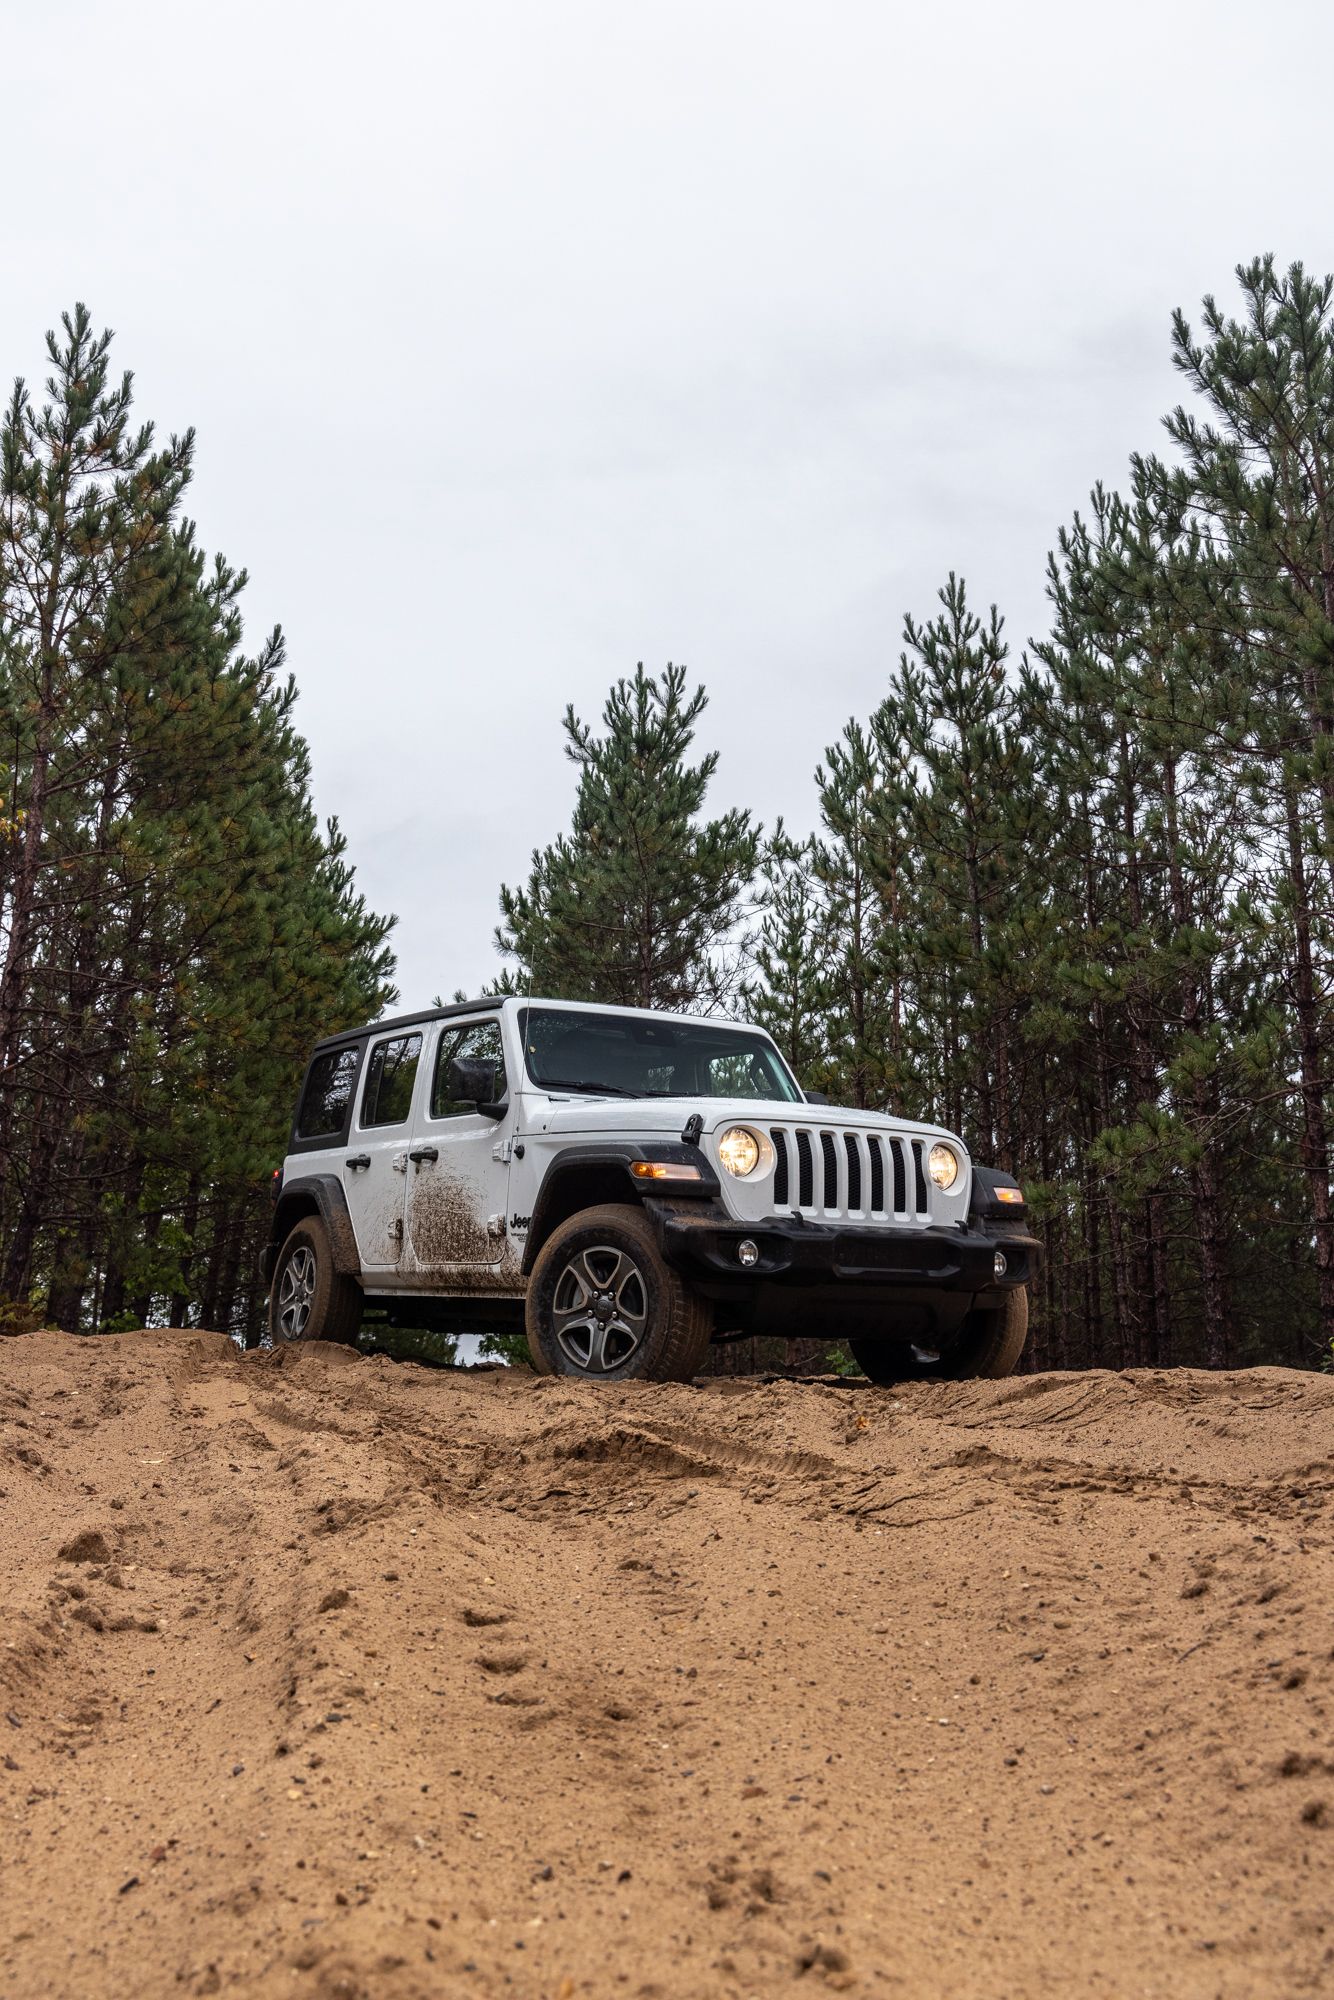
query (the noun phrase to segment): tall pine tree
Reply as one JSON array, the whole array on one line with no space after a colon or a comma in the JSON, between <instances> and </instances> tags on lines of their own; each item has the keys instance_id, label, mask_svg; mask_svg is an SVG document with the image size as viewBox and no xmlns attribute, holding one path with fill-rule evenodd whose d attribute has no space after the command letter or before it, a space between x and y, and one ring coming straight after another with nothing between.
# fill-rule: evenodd
<instances>
[{"instance_id":1,"label":"tall pine tree","mask_svg":"<svg viewBox=\"0 0 1334 2000\"><path fill-rule=\"evenodd\" d=\"M498 948L518 966L510 981L544 995L665 1008L706 1007L720 1001L737 982L737 932L745 896L758 860L759 836L747 810L731 809L716 819L700 819L717 763L716 752L688 761L695 730L708 698L702 686L687 694L687 669L669 664L660 676L648 676L640 664L632 678L616 681L603 708L601 736L567 710L564 720L567 755L580 772L571 831L535 854L526 886L502 889Z\"/></svg>"},{"instance_id":2,"label":"tall pine tree","mask_svg":"<svg viewBox=\"0 0 1334 2000\"><path fill-rule=\"evenodd\" d=\"M131 378L111 379L109 344L80 306L47 341L51 372L41 406L17 383L0 435L0 714L12 764L3 858L6 874L0 954L0 1293L17 1319L30 1308L72 1329L164 1316L254 1330L260 1310L253 1258L265 1225L262 1183L281 1151L303 1057L316 1035L374 1013L392 993L386 922L356 895L336 828L320 832L309 801L309 755L290 720L295 695L278 633L252 658L241 652L240 574L205 558L180 510L194 460L191 435L156 446L151 426L133 424Z\"/></svg>"}]
</instances>

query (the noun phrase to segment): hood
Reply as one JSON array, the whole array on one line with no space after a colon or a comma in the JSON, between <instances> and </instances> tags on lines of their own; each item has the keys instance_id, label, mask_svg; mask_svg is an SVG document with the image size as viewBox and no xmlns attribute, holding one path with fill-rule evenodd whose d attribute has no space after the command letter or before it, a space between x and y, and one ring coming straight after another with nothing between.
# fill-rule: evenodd
<instances>
[{"instance_id":1,"label":"hood","mask_svg":"<svg viewBox=\"0 0 1334 2000\"><path fill-rule=\"evenodd\" d=\"M867 1110L771 1100L708 1098L641 1099L586 1096L567 1099L537 1091L524 1092L524 1123L529 1130L569 1134L584 1133L594 1135L615 1133L660 1134L666 1138L678 1138L688 1118L699 1113L706 1136L733 1124L794 1125L843 1130L880 1131L927 1138L947 1137L966 1154L961 1142L944 1128Z\"/></svg>"}]
</instances>

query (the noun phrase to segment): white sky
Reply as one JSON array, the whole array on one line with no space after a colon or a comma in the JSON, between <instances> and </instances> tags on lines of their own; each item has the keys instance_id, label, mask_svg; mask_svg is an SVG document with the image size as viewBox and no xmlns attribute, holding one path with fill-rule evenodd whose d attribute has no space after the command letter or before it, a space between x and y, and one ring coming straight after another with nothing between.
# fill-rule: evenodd
<instances>
[{"instance_id":1,"label":"white sky","mask_svg":"<svg viewBox=\"0 0 1334 2000\"><path fill-rule=\"evenodd\" d=\"M947 570L960 570L979 606L998 600L1016 647L1044 624L1043 561L1058 529L1098 477L1114 483L1179 394L1167 353L1170 309L1231 291L1233 266L1264 250L1334 270L1328 114L1334 10L1304 1L1125 4L702 4L289 0L0 0L7 200L0 282L0 379L43 376L42 332L78 297L117 331L116 364L135 370L141 415L200 434L192 508L203 542L249 570L248 640L284 624L322 812L340 815L368 899L395 911L403 1004L478 986L493 972L497 889L567 822L574 791L558 721L568 699L589 719L619 673L685 660L712 696L699 742L722 753L712 802L813 824L813 768L848 716L869 714L897 657L903 611L927 615Z\"/></svg>"}]
</instances>

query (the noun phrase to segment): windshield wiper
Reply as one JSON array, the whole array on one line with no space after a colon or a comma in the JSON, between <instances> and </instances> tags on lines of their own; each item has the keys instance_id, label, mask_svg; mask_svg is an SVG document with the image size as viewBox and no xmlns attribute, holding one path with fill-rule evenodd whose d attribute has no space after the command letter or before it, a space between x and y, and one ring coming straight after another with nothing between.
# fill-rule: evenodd
<instances>
[{"instance_id":1,"label":"windshield wiper","mask_svg":"<svg viewBox=\"0 0 1334 2000\"><path fill-rule=\"evenodd\" d=\"M602 1082L585 1080L555 1079L544 1077L539 1079L540 1087L548 1089L567 1090L610 1095L627 1098L637 1098L641 1093Z\"/></svg>"}]
</instances>

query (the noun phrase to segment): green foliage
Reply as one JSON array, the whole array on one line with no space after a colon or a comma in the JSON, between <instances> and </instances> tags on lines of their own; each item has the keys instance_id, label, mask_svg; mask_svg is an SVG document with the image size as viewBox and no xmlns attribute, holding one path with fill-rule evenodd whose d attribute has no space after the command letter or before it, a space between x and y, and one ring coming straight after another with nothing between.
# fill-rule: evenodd
<instances>
[{"instance_id":1,"label":"green foliage","mask_svg":"<svg viewBox=\"0 0 1334 2000\"><path fill-rule=\"evenodd\" d=\"M787 1045L802 1076L851 1102L943 1119L987 1157L1022 1173L1048 1253L1031 1352L1037 1362L1319 1359L1334 1341L1334 1247L1327 1106L1334 1005L1334 285L1262 260L1240 271L1241 319L1206 301L1201 337L1177 314L1173 358L1204 412L1177 409L1166 422L1173 458L1135 457L1124 496L1098 487L1049 558L1050 633L1015 667L996 611L980 619L951 575L927 624L908 618L899 669L868 725L852 721L817 773L824 830L808 860L790 844L767 862L765 916L747 1000Z\"/></svg>"},{"instance_id":2,"label":"green foliage","mask_svg":"<svg viewBox=\"0 0 1334 2000\"><path fill-rule=\"evenodd\" d=\"M520 1334L487 1333L480 1339L479 1352L484 1358L500 1360L513 1367L531 1370L532 1365L526 1337Z\"/></svg>"},{"instance_id":3,"label":"green foliage","mask_svg":"<svg viewBox=\"0 0 1334 2000\"><path fill-rule=\"evenodd\" d=\"M436 1329L393 1326L369 1317L363 1325L359 1343L362 1347L386 1354L395 1360L416 1362L426 1366L451 1367L457 1365L458 1347L457 1338Z\"/></svg>"},{"instance_id":4,"label":"green foliage","mask_svg":"<svg viewBox=\"0 0 1334 2000\"><path fill-rule=\"evenodd\" d=\"M702 822L699 817L718 760L712 752L693 765L687 758L707 698L702 686L687 696L685 668L670 665L656 678L639 666L633 678L616 681L603 710L604 735L598 736L568 709L564 719L567 754L580 773L571 832L534 855L526 887L501 890L503 921L496 938L502 954L517 961L516 988L557 997L670 1008L698 1005L720 997L735 974L727 952L737 931L742 899L756 864L759 837L744 809Z\"/></svg>"},{"instance_id":5,"label":"green foliage","mask_svg":"<svg viewBox=\"0 0 1334 2000\"><path fill-rule=\"evenodd\" d=\"M826 1089L857 1106L895 1101L902 1078L901 991L897 977L897 940L891 916L895 906L897 856L893 839L893 778L901 767L894 751L888 766L881 743L853 721L816 771L823 830L810 851L823 898L829 998L825 1027L827 1054L820 1071Z\"/></svg>"},{"instance_id":6,"label":"green foliage","mask_svg":"<svg viewBox=\"0 0 1334 2000\"><path fill-rule=\"evenodd\" d=\"M309 752L291 723L295 693L278 631L251 657L242 652L241 574L205 557L181 508L193 465L191 434L156 445L151 426L132 423L132 378L110 376L109 342L79 306L48 339L47 401L35 406L18 381L0 431L0 712L11 761L2 836L8 919L0 961L0 1296L22 1298L35 1282L48 1289L51 1317L68 1328L142 1323L151 1314L255 1331L261 1310L254 1260L267 1223L262 1190L280 1158L300 1068L315 1035L374 1014L391 994L387 921L371 914L356 891L336 822L321 830L310 802Z\"/></svg>"},{"instance_id":7,"label":"green foliage","mask_svg":"<svg viewBox=\"0 0 1334 2000\"><path fill-rule=\"evenodd\" d=\"M819 873L819 857L815 842L793 843L780 823L763 850L760 863L759 928L751 943L750 974L742 990L742 1002L747 1014L767 1029L796 1073L813 1082L830 1077L830 1021L836 995L834 955L829 944L826 895Z\"/></svg>"}]
</instances>

